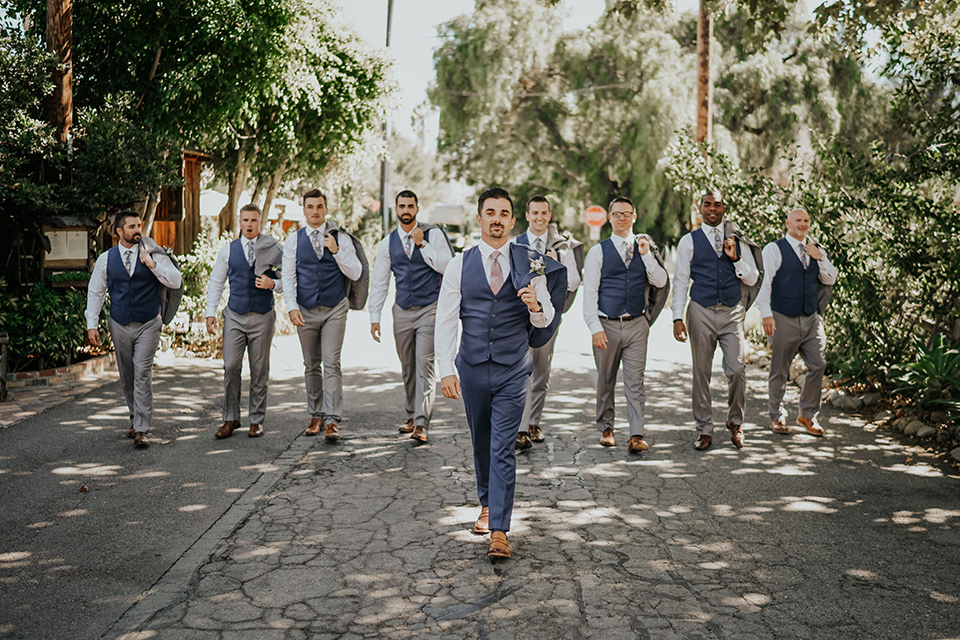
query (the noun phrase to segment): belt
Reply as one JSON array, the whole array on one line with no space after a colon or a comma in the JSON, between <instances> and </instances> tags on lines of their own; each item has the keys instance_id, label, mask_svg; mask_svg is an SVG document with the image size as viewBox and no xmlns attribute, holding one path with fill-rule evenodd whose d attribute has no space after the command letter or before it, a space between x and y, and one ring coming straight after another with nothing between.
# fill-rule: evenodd
<instances>
[{"instance_id":1,"label":"belt","mask_svg":"<svg viewBox=\"0 0 960 640\"><path fill-rule=\"evenodd\" d=\"M614 318L606 317L608 316L599 315L599 318L605 320L621 321L622 322L636 320L640 318L628 315L624 315L619 317Z\"/></svg>"}]
</instances>

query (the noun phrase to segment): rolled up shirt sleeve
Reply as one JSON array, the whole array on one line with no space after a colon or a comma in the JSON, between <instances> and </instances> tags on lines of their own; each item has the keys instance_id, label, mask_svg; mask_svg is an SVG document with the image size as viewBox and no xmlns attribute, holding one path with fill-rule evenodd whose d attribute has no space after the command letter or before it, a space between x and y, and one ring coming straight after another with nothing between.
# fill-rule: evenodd
<instances>
[{"instance_id":1,"label":"rolled up shirt sleeve","mask_svg":"<svg viewBox=\"0 0 960 640\"><path fill-rule=\"evenodd\" d=\"M450 252L446 241L441 230L435 228L428 231L427 241L421 249L421 253L427 265L439 273L444 274L447 267L453 256Z\"/></svg>"},{"instance_id":2,"label":"rolled up shirt sleeve","mask_svg":"<svg viewBox=\"0 0 960 640\"><path fill-rule=\"evenodd\" d=\"M745 284L751 287L756 284L759 274L752 252L748 246L743 243L740 244L741 252L740 259L733 263L737 277Z\"/></svg>"},{"instance_id":3,"label":"rolled up shirt sleeve","mask_svg":"<svg viewBox=\"0 0 960 640\"><path fill-rule=\"evenodd\" d=\"M641 256L643 261L647 276L647 280L650 285L657 288L663 288L667 283L667 274L665 270L656 259L652 251L648 251L647 253Z\"/></svg>"},{"instance_id":4,"label":"rolled up shirt sleeve","mask_svg":"<svg viewBox=\"0 0 960 640\"><path fill-rule=\"evenodd\" d=\"M555 310L552 303L547 286L546 276L542 275L538 275L533 278L530 283L533 287L539 302L542 308L540 311L530 311L531 324L537 328L545 328L551 323L555 315Z\"/></svg>"},{"instance_id":5,"label":"rolled up shirt sleeve","mask_svg":"<svg viewBox=\"0 0 960 640\"><path fill-rule=\"evenodd\" d=\"M344 234L338 234L338 250L334 257L342 273L354 282L359 279L362 273L362 265L357 255L355 246L350 238Z\"/></svg>"},{"instance_id":6,"label":"rolled up shirt sleeve","mask_svg":"<svg viewBox=\"0 0 960 640\"><path fill-rule=\"evenodd\" d=\"M165 253L157 253L152 256L156 265L150 270L164 286L174 289L179 289L183 282L181 273Z\"/></svg>"}]
</instances>

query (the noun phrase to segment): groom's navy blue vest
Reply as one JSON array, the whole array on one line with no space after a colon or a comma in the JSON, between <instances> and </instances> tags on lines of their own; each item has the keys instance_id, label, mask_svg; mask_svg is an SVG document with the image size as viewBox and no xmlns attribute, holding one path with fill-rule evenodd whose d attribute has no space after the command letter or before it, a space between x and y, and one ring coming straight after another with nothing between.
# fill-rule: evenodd
<instances>
[{"instance_id":1,"label":"groom's navy blue vest","mask_svg":"<svg viewBox=\"0 0 960 640\"><path fill-rule=\"evenodd\" d=\"M598 295L598 307L601 313L610 318L616 318L626 315L638 317L644 313L647 276L645 266L636 244L633 244L634 252L629 269L625 265L622 257L612 239L608 238L601 242L603 260Z\"/></svg>"},{"instance_id":2,"label":"groom's navy blue vest","mask_svg":"<svg viewBox=\"0 0 960 640\"><path fill-rule=\"evenodd\" d=\"M322 259L318 258L307 234L309 227L298 229L297 246L297 305L304 309L313 309L319 306L334 307L346 298L347 293L344 275L332 253L325 248ZM333 234L336 239L339 234L333 230Z\"/></svg>"},{"instance_id":3,"label":"groom's navy blue vest","mask_svg":"<svg viewBox=\"0 0 960 640\"><path fill-rule=\"evenodd\" d=\"M425 261L419 248L414 245L410 258L407 257L399 237L399 230L395 230L390 236L389 247L391 267L396 279L396 302L401 309L408 309L413 306L427 306L437 301L441 287L442 275L429 266Z\"/></svg>"},{"instance_id":4,"label":"groom's navy blue vest","mask_svg":"<svg viewBox=\"0 0 960 640\"><path fill-rule=\"evenodd\" d=\"M256 277L253 266L248 264L245 252L246 239L239 238L230 243L228 267L228 275L230 286L230 293L227 307L241 316L251 311L262 314L267 313L274 307L273 291L268 289L258 289L255 284Z\"/></svg>"},{"instance_id":5,"label":"groom's navy blue vest","mask_svg":"<svg viewBox=\"0 0 960 640\"><path fill-rule=\"evenodd\" d=\"M706 236L702 229L698 229L691 233L694 249L690 269L691 285L690 298L705 308L721 303L730 307L736 306L741 301L741 289L732 260L723 252L717 257L713 244ZM738 256L740 250L738 242Z\"/></svg>"},{"instance_id":6,"label":"groom's navy blue vest","mask_svg":"<svg viewBox=\"0 0 960 640\"><path fill-rule=\"evenodd\" d=\"M491 360L501 365L512 366L524 360L528 354L528 331L530 311L519 297L511 277L507 277L498 293L494 295L485 274L482 255L478 247L473 247L464 253L461 274L461 293L460 316L462 331L459 355L467 364L476 365ZM502 250L509 257L509 243Z\"/></svg>"},{"instance_id":7,"label":"groom's navy blue vest","mask_svg":"<svg viewBox=\"0 0 960 640\"><path fill-rule=\"evenodd\" d=\"M785 237L775 241L781 252L781 264L772 282L771 295L771 309L788 317L810 316L817 312L817 303L819 280L819 266L817 260L809 259L805 269L798 255L789 241Z\"/></svg>"},{"instance_id":8,"label":"groom's navy blue vest","mask_svg":"<svg viewBox=\"0 0 960 640\"><path fill-rule=\"evenodd\" d=\"M110 316L115 322L124 325L134 322L147 322L158 316L161 310L160 283L154 274L137 257L133 258L135 265L133 275L129 274L124 266L119 246L112 247L108 252L106 273L110 298Z\"/></svg>"}]
</instances>

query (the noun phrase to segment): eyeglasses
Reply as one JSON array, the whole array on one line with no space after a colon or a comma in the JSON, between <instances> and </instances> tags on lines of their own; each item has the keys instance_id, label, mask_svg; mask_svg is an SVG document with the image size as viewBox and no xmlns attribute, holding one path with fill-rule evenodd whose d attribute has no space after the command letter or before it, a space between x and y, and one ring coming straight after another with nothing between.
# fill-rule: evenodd
<instances>
[{"instance_id":1,"label":"eyeglasses","mask_svg":"<svg viewBox=\"0 0 960 640\"><path fill-rule=\"evenodd\" d=\"M635 212L612 212L609 214L611 218L623 218L633 216Z\"/></svg>"}]
</instances>

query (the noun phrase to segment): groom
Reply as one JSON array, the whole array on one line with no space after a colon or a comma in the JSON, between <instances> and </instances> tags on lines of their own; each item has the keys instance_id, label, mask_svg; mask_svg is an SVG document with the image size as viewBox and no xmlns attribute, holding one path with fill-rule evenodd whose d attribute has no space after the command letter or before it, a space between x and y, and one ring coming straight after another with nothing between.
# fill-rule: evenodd
<instances>
[{"instance_id":1,"label":"groom","mask_svg":"<svg viewBox=\"0 0 960 640\"><path fill-rule=\"evenodd\" d=\"M487 555L493 558L509 558L510 550L506 535L510 525L516 478L515 444L524 408L532 363L528 348L546 345L557 328L566 295L566 267L523 245L507 243L514 223L513 203L507 191L493 187L479 195L477 221L481 229L481 243L452 259L445 272L438 304L435 336L437 361L443 397L458 399L462 397L471 433L481 513L473 528L476 533L492 533ZM458 352L457 343L458 319L463 325Z\"/></svg>"}]
</instances>

